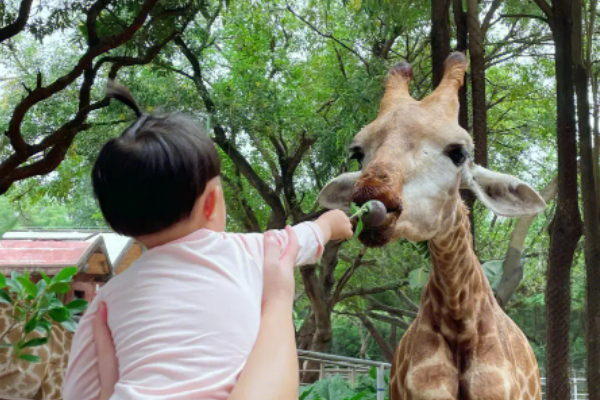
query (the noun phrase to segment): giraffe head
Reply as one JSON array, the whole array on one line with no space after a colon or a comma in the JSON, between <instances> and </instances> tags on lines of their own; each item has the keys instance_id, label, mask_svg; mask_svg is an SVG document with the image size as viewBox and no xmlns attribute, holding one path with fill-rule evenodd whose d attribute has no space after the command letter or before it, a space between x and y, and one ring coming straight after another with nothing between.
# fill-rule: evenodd
<instances>
[{"instance_id":1,"label":"giraffe head","mask_svg":"<svg viewBox=\"0 0 600 400\"><path fill-rule=\"evenodd\" d=\"M470 189L484 205L499 215L512 217L537 214L545 208L544 200L528 185L515 177L491 171L472 163L473 143L471 137L458 123L459 100L458 91L463 83L467 63L463 53L452 53L446 61L443 79L434 92L420 102L412 98L408 89L412 74L411 66L405 62L390 69L377 118L355 135L350 147L351 155L361 163L361 171L343 174L328 183L319 196L320 204L327 208L349 209L350 201L360 205L371 199L381 200L388 210L388 217L381 227L365 227L359 238L368 246L381 246L400 237L413 241L429 240L447 229L454 221L455 211L460 202L459 188Z\"/></svg>"}]
</instances>

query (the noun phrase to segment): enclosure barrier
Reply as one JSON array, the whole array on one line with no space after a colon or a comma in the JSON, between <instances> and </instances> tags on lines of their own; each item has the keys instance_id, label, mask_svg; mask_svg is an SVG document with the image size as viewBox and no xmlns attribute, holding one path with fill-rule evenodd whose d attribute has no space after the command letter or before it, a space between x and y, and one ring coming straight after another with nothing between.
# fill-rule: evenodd
<instances>
[{"instance_id":1,"label":"enclosure barrier","mask_svg":"<svg viewBox=\"0 0 600 400\"><path fill-rule=\"evenodd\" d=\"M384 381L384 373L386 369L390 369L391 364L387 363L322 353L302 350L298 350L299 361L314 361L319 364L319 369L310 369L304 368L304 362L301 363L300 373L315 372L319 373L319 380L336 375L338 375L348 380L352 388L356 383L356 377L359 375L367 375L372 367L375 367L377 372L377 400L383 400L384 398L386 389ZM588 400L586 373L581 370L572 370L570 379L571 381L571 400ZM546 396L545 390L546 384L546 379L544 371L540 371L541 375L542 400L545 400Z\"/></svg>"},{"instance_id":2,"label":"enclosure barrier","mask_svg":"<svg viewBox=\"0 0 600 400\"><path fill-rule=\"evenodd\" d=\"M367 375L372 367L376 367L376 380L377 400L384 400L386 389L384 379L384 374L385 370L390 368L391 364L387 363L360 359L303 350L298 350L298 354L300 361L316 361L319 365L319 369L309 369L301 368L299 373L314 372L319 372L319 380L334 375L340 375L349 380L352 387L356 384L356 375Z\"/></svg>"}]
</instances>

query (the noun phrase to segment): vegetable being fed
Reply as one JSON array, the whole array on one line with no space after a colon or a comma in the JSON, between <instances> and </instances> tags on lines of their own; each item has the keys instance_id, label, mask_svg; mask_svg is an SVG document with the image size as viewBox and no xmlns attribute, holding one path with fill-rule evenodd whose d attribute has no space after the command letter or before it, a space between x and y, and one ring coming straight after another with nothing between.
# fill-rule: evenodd
<instances>
[{"instance_id":1,"label":"vegetable being fed","mask_svg":"<svg viewBox=\"0 0 600 400\"><path fill-rule=\"evenodd\" d=\"M359 235L362 230L364 224L370 227L376 227L381 225L385 221L387 214L387 210L385 206L381 201L375 200L371 200L359 207L354 203L351 204L351 208L352 216L349 218L353 221L358 220L355 231L355 237Z\"/></svg>"}]
</instances>

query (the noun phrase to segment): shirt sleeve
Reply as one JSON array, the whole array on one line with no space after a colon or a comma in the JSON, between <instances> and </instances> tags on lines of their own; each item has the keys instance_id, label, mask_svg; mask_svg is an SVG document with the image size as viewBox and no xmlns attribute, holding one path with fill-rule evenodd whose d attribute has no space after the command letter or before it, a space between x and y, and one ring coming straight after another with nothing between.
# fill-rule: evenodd
<instances>
[{"instance_id":1,"label":"shirt sleeve","mask_svg":"<svg viewBox=\"0 0 600 400\"><path fill-rule=\"evenodd\" d=\"M96 352L94 344L91 322L101 298L97 295L88 308L79 323L73 338L68 365L63 384L62 390L63 400L95 400L99 398L100 394L100 383Z\"/></svg>"},{"instance_id":2,"label":"shirt sleeve","mask_svg":"<svg viewBox=\"0 0 600 400\"><path fill-rule=\"evenodd\" d=\"M320 227L315 222L303 222L292 227L297 237L299 245L299 251L296 260L296 266L300 266L317 263L322 255L324 248L324 236ZM258 260L262 267L264 260L264 234L241 234L239 236L247 249L254 258ZM282 247L286 247L289 239L286 230L273 230L277 239Z\"/></svg>"}]
</instances>

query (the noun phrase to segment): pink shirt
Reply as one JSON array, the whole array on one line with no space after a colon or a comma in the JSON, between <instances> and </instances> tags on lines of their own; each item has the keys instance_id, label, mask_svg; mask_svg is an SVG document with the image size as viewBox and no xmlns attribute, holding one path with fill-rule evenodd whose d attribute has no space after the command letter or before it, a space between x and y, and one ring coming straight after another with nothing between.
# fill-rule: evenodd
<instances>
[{"instance_id":1,"label":"pink shirt","mask_svg":"<svg viewBox=\"0 0 600 400\"><path fill-rule=\"evenodd\" d=\"M254 345L259 330L261 310L263 253L263 234L220 233L201 229L183 238L147 251L123 273L110 280L100 291L81 320L74 337L63 388L63 400L85 400L98 398L100 389L96 355L92 336L91 319L100 301L105 301L108 309L108 325L113 335L119 366L119 378L112 400L159 399L170 400L227 399ZM323 234L316 223L307 222L294 226L301 247L296 262L299 266L317 262L323 250ZM276 231L278 239L283 243L288 243L286 231Z\"/></svg>"}]
</instances>

